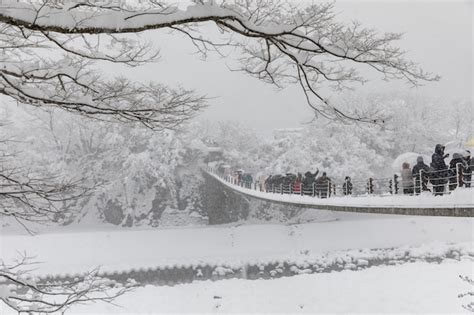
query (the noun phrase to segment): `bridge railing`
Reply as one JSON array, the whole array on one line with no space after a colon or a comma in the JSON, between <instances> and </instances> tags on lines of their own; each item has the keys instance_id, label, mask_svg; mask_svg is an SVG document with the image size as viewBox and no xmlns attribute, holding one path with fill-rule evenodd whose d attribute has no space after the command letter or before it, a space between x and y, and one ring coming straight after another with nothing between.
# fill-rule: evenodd
<instances>
[{"instance_id":1,"label":"bridge railing","mask_svg":"<svg viewBox=\"0 0 474 315\"><path fill-rule=\"evenodd\" d=\"M459 162L454 170L450 169L431 171L426 171L420 170L419 174L412 177L410 182L403 182L400 176L396 174L392 177L360 179L351 181L351 186L350 190L343 182L330 182L321 183L315 182L310 185L305 185L302 183L296 183L266 184L265 182L257 181L250 182L242 180L230 174L225 175L219 172L213 167L208 167L207 171L219 177L230 184L263 192L281 194L303 195L324 198L328 198L334 196L366 196L370 195L387 196L399 194L410 195L417 195L421 193L431 192L436 195L441 195L448 194L458 187L463 187L470 188L474 186L472 173L474 172Z\"/></svg>"}]
</instances>

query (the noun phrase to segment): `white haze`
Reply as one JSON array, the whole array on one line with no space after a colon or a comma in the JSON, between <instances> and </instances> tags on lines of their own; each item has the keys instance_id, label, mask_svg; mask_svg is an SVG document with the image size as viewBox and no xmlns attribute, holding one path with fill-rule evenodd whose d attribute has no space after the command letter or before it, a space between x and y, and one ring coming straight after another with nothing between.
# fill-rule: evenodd
<instances>
[{"instance_id":1,"label":"white haze","mask_svg":"<svg viewBox=\"0 0 474 315\"><path fill-rule=\"evenodd\" d=\"M381 1L336 1L335 9L341 21L359 20L366 27L376 29L381 32L404 32L403 39L396 44L407 51L407 57L419 63L425 71L436 73L441 76L440 82L428 82L422 87L414 88L402 81L384 82L380 76L370 70L366 70L362 73L372 81L363 85L354 85L354 93L363 95L375 93L388 94L412 94L416 97L434 99L447 110L460 100L472 100L473 72L473 6L471 1ZM159 62L138 68L123 70L124 74L131 75L134 79L147 80L179 84L187 88L192 88L211 97L210 106L200 117L206 120L228 120L238 122L267 133L276 128L296 127L311 120L312 114L298 86L291 86L280 91L271 86L239 72L228 71L237 56L232 54L226 59L211 55L204 62L195 52L195 48L189 40L179 35L170 35L165 32L155 32L142 35L150 38L161 51L161 58ZM341 93L326 89L324 95L338 102ZM113 75L117 73L116 65L105 65ZM214 25L207 25L205 30L214 31Z\"/></svg>"}]
</instances>

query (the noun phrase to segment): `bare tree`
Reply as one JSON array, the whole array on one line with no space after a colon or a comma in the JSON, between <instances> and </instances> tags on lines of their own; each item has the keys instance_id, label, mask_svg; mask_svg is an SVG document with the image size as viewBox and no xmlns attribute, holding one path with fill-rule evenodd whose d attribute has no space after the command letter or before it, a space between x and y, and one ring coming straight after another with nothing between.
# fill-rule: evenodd
<instances>
[{"instance_id":1,"label":"bare tree","mask_svg":"<svg viewBox=\"0 0 474 315\"><path fill-rule=\"evenodd\" d=\"M7 265L0 259L0 300L4 302L8 307L19 313L34 314L44 314L60 312L63 313L69 308L74 305L86 303L91 303L99 301L110 303L116 298L131 290L135 285L131 280L123 285L115 281L98 276L98 270L91 271L67 280L58 281L54 280L46 281L30 275L27 268L31 267L33 263L29 257L24 256L12 265Z\"/></svg>"},{"instance_id":2,"label":"bare tree","mask_svg":"<svg viewBox=\"0 0 474 315\"><path fill-rule=\"evenodd\" d=\"M365 82L358 70L359 66L369 67L382 74L384 79L403 79L414 85L439 78L420 69L417 64L404 58L404 52L391 43L402 38L400 34L388 33L380 34L357 23L345 25L336 21L332 4L315 4L296 6L289 1L267 0L212 1L194 0L184 9L165 1L153 0L131 2L75 0L38 0L22 1L4 0L0 5L0 48L3 52L0 58L0 92L21 102L36 106L52 106L89 116L126 121L138 121L150 127L164 128L177 126L204 106L204 99L187 90L176 90L157 84L139 84L122 78L107 80L91 67L98 60L137 66L157 59L158 53L149 43L132 36L144 31L165 29L184 34L204 56L211 51L223 52L228 47L236 47L241 55L239 70L281 88L289 83L299 84L309 104L317 114L334 119L350 119L360 121L373 121L373 117L366 117L360 113L343 111L321 94L321 88L328 85L336 89L348 88L352 82ZM223 33L219 40L202 32L200 26L211 21ZM54 57L45 57L45 51Z\"/></svg>"}]
</instances>

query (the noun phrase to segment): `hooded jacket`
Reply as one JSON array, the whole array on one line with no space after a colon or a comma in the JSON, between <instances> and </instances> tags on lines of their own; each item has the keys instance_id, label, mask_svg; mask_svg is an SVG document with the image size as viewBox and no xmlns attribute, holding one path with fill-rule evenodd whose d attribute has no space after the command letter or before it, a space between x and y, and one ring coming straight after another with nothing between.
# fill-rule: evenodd
<instances>
[{"instance_id":1,"label":"hooded jacket","mask_svg":"<svg viewBox=\"0 0 474 315\"><path fill-rule=\"evenodd\" d=\"M435 148L435 151L432 156L432 161L431 165L434 169L436 171L442 170L446 170L448 168L444 160L444 148L441 144L437 144Z\"/></svg>"}]
</instances>

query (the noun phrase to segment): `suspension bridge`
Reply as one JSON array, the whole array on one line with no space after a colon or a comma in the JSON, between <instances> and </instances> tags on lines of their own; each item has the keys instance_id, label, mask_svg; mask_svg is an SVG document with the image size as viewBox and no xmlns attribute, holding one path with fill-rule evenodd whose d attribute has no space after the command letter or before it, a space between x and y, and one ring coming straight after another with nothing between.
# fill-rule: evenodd
<instances>
[{"instance_id":1,"label":"suspension bridge","mask_svg":"<svg viewBox=\"0 0 474 315\"><path fill-rule=\"evenodd\" d=\"M398 188L397 176L387 178L369 179L365 181L352 181L351 194L344 193L343 184L326 184L322 190L316 182L308 187L302 185L296 188L294 183L284 183L268 185L258 181L247 183L230 174L226 174L211 166L206 166L201 168L204 173L224 186L239 194L269 202L296 207L311 208L323 210L353 212L387 214L437 216L474 217L474 190L471 185L463 185L468 187L460 187L451 191L449 186L456 182L459 186L459 178L468 174L460 174L448 175L444 178L438 177L438 182L429 183L431 189L440 182L447 187L442 196L435 196L421 187L424 181L414 182L413 194L403 194L402 190ZM415 193L416 185L420 185L419 195Z\"/></svg>"}]
</instances>

